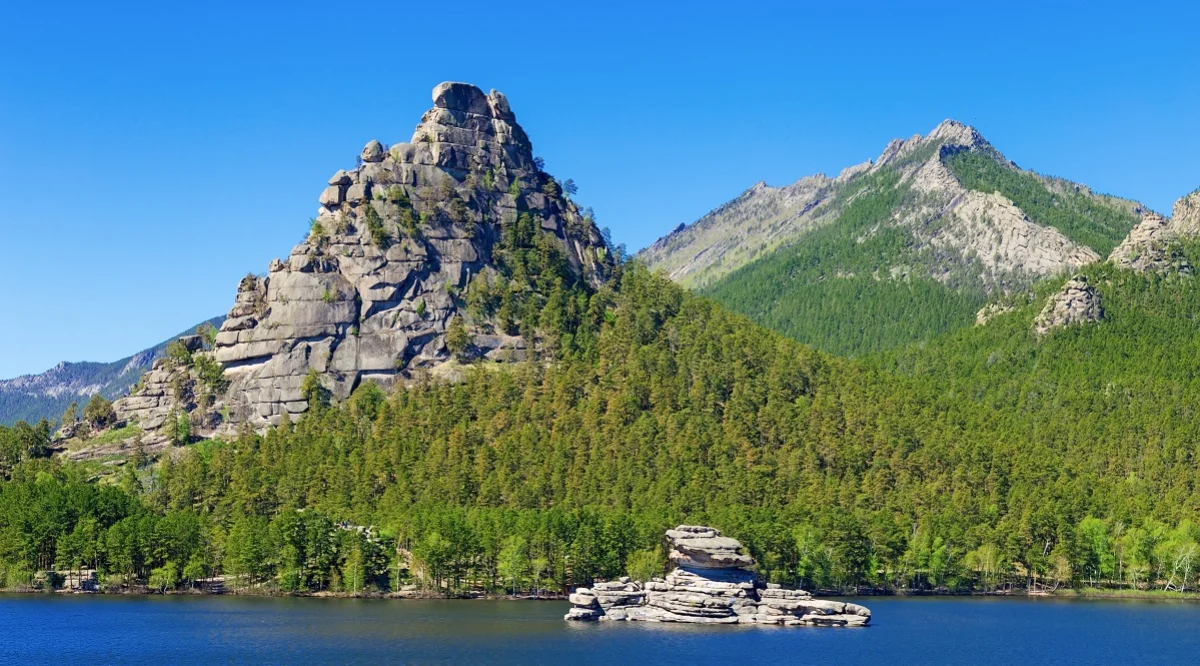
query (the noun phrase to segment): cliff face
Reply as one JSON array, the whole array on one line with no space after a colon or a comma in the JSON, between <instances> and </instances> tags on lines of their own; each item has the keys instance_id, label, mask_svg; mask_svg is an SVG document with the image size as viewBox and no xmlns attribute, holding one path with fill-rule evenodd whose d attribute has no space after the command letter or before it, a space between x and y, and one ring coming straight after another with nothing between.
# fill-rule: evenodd
<instances>
[{"instance_id":1,"label":"cliff face","mask_svg":"<svg viewBox=\"0 0 1200 666\"><path fill-rule=\"evenodd\" d=\"M224 369L229 386L220 404L229 426L245 423L260 429L309 408L302 385L311 371L334 399L346 398L361 383L371 379L386 388L409 380L417 369L436 370L457 354L500 360L525 357L528 340L510 326L501 325L485 310L467 308L467 298L505 289L523 299L536 297L537 283L598 286L606 280L613 261L597 229L535 160L529 140L502 94L459 83L442 83L433 90L433 108L424 114L410 141L387 147L375 140L365 145L354 168L335 172L319 196L319 209L307 241L297 245L286 259L272 261L265 277L250 275L241 280L234 305L217 336L213 355ZM453 321L459 338L450 346L446 338Z\"/></svg>"}]
</instances>

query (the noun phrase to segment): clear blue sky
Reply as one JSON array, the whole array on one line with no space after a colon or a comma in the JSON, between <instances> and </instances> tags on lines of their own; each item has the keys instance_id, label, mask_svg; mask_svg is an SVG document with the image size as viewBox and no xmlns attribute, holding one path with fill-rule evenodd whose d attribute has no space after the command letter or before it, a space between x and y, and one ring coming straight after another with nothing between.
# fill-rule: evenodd
<instances>
[{"instance_id":1,"label":"clear blue sky","mask_svg":"<svg viewBox=\"0 0 1200 666\"><path fill-rule=\"evenodd\" d=\"M461 80L504 91L551 173L577 180L580 199L630 248L641 248L681 222L690 222L761 179L779 186L816 171L832 172L877 155L890 138L926 132L947 116L971 123L1018 164L1143 201L1161 212L1200 182L1200 12L1194 5L1152 3L957 3L804 8L801 3L603 3L455 2L447 3L188 3L123 4L11 3L5 10L0 65L0 279L6 288L0 337L0 378L43 370L61 360L115 360L230 308L240 276L261 271L302 237L324 182L374 137L388 143L407 140L440 80Z\"/></svg>"}]
</instances>

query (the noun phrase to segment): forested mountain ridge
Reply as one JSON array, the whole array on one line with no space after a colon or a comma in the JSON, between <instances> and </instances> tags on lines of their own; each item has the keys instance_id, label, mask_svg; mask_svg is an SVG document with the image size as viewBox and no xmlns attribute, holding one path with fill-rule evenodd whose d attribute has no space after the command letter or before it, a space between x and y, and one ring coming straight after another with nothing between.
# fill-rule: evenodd
<instances>
[{"instance_id":1,"label":"forested mountain ridge","mask_svg":"<svg viewBox=\"0 0 1200 666\"><path fill-rule=\"evenodd\" d=\"M693 289L710 285L729 273L828 224L835 224L846 206L869 184L862 183L887 172L896 179L891 187L911 189L911 193L892 202L889 220L896 225L913 227L917 244L977 256L983 267L973 278L989 289L1015 281L1023 283L1105 255L1147 209L1137 202L1094 193L1086 186L1020 169L971 127L948 119L926 135L891 141L877 159L846 168L833 180L821 174L806 177L779 189L760 182L735 199L698 220L667 235L637 255L652 269L665 271L672 279ZM1090 226L1102 227L1089 236ZM935 269L929 275L943 280ZM965 161L954 156L969 153ZM986 164L995 166L983 173Z\"/></svg>"},{"instance_id":2,"label":"forested mountain ridge","mask_svg":"<svg viewBox=\"0 0 1200 666\"><path fill-rule=\"evenodd\" d=\"M125 394L165 351L168 343L179 336L175 336L163 342L125 358L112 362L63 362L40 374L23 376L7 380L0 380L0 424L9 425L21 420L32 423L44 418L56 422L71 402L86 403L91 396L97 393L111 400ZM200 324L219 326L224 317L216 317ZM184 333L190 332L198 327L193 327Z\"/></svg>"},{"instance_id":3,"label":"forested mountain ridge","mask_svg":"<svg viewBox=\"0 0 1200 666\"><path fill-rule=\"evenodd\" d=\"M832 358L760 327L635 266L592 295L577 320L539 323L540 334L556 341L554 361L472 368L458 384L430 378L388 395L369 382L342 404L319 402L293 424L180 450L156 465L132 462L106 478L128 499L89 497L111 491L73 485L90 467L32 460L10 464L0 507L0 564L13 585L50 562L93 562L120 580L152 579L169 586L221 572L237 585L289 590L392 588L410 581L436 590L559 588L661 566L660 530L679 521L713 524L747 544L767 579L817 588L987 589L1002 584L1197 586L1194 557L1200 542L1200 479L1195 464L1200 390L1200 335L1200 279L1173 272L1131 269L1100 261L1081 270L1106 303L1102 321L1035 332L1033 323L1056 286L1039 282L1036 295L978 327L861 361ZM1175 248L1190 265L1200 259L1200 249L1187 241ZM367 533L338 530L340 524L375 526ZM29 432L0 433L18 447Z\"/></svg>"},{"instance_id":4,"label":"forested mountain ridge","mask_svg":"<svg viewBox=\"0 0 1200 666\"><path fill-rule=\"evenodd\" d=\"M86 437L122 447L52 458L50 424L0 427L0 584L24 590L71 569L94 568L108 589L178 589L218 575L232 588L256 592L395 592L410 584L435 594L560 589L630 573L646 580L662 571L662 530L682 522L713 525L748 546L764 579L814 589L976 590L1041 584L1196 588L1200 536L1200 477L1196 465L1200 384L1200 279L1192 276L1200 249L1176 222L1148 216L1134 227L1110 201L1010 168L972 129L946 122L929 137L894 143L875 164L851 171L828 203L839 215L803 236L811 253L773 254L730 275L771 267L781 285L802 274L816 284L853 286L825 302L847 310L834 322L929 321L930 304L946 303L941 329L858 331L862 359L835 356L771 330L640 265L618 260L563 184L544 173L501 95L444 83L410 145L367 144L355 171L334 173L307 240L263 277L247 276L221 333L181 340L117 409L85 409ZM962 228L998 229L992 214L1017 199L1036 212L1005 222L1012 234L974 240L1008 249L964 264ZM931 210L945 204L970 223L960 229L896 219L895 210ZM912 317L898 317L876 284L918 290ZM976 183L944 204L935 186L948 178ZM995 306L982 326L961 323L987 296ZM1067 281L1030 277L1051 264ZM1038 253L1055 246L1073 252L1052 261Z\"/></svg>"},{"instance_id":5,"label":"forested mountain ridge","mask_svg":"<svg viewBox=\"0 0 1200 666\"><path fill-rule=\"evenodd\" d=\"M1022 170L1009 161L971 127L947 120L927 136L892 142L878 160L849 168L833 180L814 175L784 189L758 186L714 213L658 242L639 255L647 264L776 330L837 354L856 354L895 347L972 324L976 312L990 297L1023 291L1045 277L1070 271L1107 255L1146 211L1139 203L1093 193L1084 186Z\"/></svg>"}]
</instances>

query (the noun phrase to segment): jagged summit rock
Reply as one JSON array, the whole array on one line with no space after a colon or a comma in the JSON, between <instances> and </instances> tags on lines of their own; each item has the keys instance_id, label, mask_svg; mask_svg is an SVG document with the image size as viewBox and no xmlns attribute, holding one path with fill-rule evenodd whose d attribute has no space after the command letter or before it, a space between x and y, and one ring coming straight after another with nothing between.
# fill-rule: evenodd
<instances>
[{"instance_id":1,"label":"jagged summit rock","mask_svg":"<svg viewBox=\"0 0 1200 666\"><path fill-rule=\"evenodd\" d=\"M1100 295L1084 275L1077 275L1069 279L1062 289L1051 296L1034 323L1034 330L1039 335L1044 335L1056 329L1073 325L1100 321L1104 315Z\"/></svg>"},{"instance_id":2,"label":"jagged summit rock","mask_svg":"<svg viewBox=\"0 0 1200 666\"><path fill-rule=\"evenodd\" d=\"M302 383L311 371L334 399L343 399L366 380L386 388L407 382L417 373L454 365L445 334L453 319L463 321L471 357L515 361L535 352L522 337L466 306L466 293L510 283L503 266L507 242L551 257L564 267L566 282L598 287L606 281L614 262L598 230L533 156L531 143L501 92L486 94L471 84L446 82L432 89L433 107L423 115L409 142L387 146L375 139L364 145L356 167L336 170L318 196L318 208L309 236L284 259L271 261L266 276L247 275L239 285L233 307L217 336L213 353L230 384L222 400L229 430L244 423L260 430L309 409Z\"/></svg>"},{"instance_id":3,"label":"jagged summit rock","mask_svg":"<svg viewBox=\"0 0 1200 666\"><path fill-rule=\"evenodd\" d=\"M1167 219L1155 213L1150 213L1130 231L1129 235L1118 245L1108 257L1108 261L1120 267L1138 272L1154 271L1190 274L1192 269L1185 257L1177 251L1179 236Z\"/></svg>"},{"instance_id":4,"label":"jagged summit rock","mask_svg":"<svg viewBox=\"0 0 1200 666\"><path fill-rule=\"evenodd\" d=\"M665 577L643 582L624 577L611 581L595 583L591 588L580 588L570 595L572 606L564 619L578 621L603 620L720 624L757 624L859 627L869 624L872 612L857 604L813 599L809 593L760 582L754 573L745 569L754 563L737 540L726 537L712 527L681 525L665 533L671 559L678 567Z\"/></svg>"}]
</instances>

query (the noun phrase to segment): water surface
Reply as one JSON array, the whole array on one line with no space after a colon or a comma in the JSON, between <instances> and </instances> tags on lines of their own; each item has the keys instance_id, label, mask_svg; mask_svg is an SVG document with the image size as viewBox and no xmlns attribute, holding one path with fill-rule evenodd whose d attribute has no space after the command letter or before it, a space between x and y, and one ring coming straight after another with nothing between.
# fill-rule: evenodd
<instances>
[{"instance_id":1,"label":"water surface","mask_svg":"<svg viewBox=\"0 0 1200 666\"><path fill-rule=\"evenodd\" d=\"M828 664L966 664L1054 663L1063 664L1180 663L1200 660L1200 605L1184 602L969 598L871 598L856 600L874 609L873 626L863 629L697 626L638 623L575 624L562 621L566 602L291 599L220 597L148 597L13 595L0 597L0 664L128 663L206 664L211 663L601 664L823 663Z\"/></svg>"}]
</instances>

